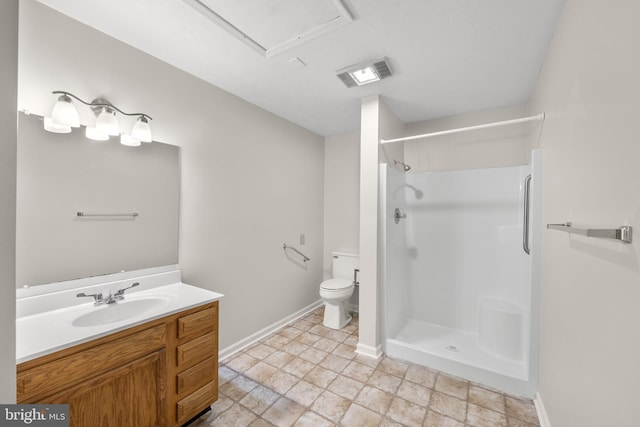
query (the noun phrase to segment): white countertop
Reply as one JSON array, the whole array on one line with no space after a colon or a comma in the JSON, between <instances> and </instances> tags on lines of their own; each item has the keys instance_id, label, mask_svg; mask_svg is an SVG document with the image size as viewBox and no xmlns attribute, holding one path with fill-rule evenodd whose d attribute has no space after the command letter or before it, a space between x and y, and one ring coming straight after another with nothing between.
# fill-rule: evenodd
<instances>
[{"instance_id":1,"label":"white countertop","mask_svg":"<svg viewBox=\"0 0 640 427\"><path fill-rule=\"evenodd\" d=\"M16 363L20 363L141 324L156 319L220 299L224 295L179 282L126 293L124 301L108 305L94 306L92 300L87 302L21 316L16 319ZM153 300L154 304L143 307L140 311L128 316L125 320L100 322L96 326L82 319L90 319L97 310L119 310L125 307L115 307L115 304L133 303L129 306L138 310L139 304L144 304L145 300Z\"/></svg>"}]
</instances>

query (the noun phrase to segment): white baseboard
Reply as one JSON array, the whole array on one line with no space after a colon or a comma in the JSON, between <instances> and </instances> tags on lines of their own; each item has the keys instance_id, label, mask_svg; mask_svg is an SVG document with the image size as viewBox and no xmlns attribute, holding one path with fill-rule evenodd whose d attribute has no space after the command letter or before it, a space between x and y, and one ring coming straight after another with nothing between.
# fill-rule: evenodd
<instances>
[{"instance_id":1,"label":"white baseboard","mask_svg":"<svg viewBox=\"0 0 640 427\"><path fill-rule=\"evenodd\" d=\"M382 352L381 345L374 347L360 343L358 343L356 347L355 353L356 353L376 359L380 358L382 356Z\"/></svg>"},{"instance_id":2,"label":"white baseboard","mask_svg":"<svg viewBox=\"0 0 640 427\"><path fill-rule=\"evenodd\" d=\"M541 397L539 393L537 393L534 399L534 403L540 424L540 427L551 427L550 420L549 422L548 416Z\"/></svg>"},{"instance_id":3,"label":"white baseboard","mask_svg":"<svg viewBox=\"0 0 640 427\"><path fill-rule=\"evenodd\" d=\"M279 330L288 324L306 315L310 312L316 309L322 305L323 301L321 299L290 315L268 326L245 338L219 351L219 360L221 361L241 351L267 336Z\"/></svg>"}]
</instances>

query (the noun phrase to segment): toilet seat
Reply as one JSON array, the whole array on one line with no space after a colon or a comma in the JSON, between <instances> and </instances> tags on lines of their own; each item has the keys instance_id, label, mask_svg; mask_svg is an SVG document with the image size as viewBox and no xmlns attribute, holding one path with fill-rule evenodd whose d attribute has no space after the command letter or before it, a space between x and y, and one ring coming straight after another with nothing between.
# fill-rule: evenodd
<instances>
[{"instance_id":1,"label":"toilet seat","mask_svg":"<svg viewBox=\"0 0 640 427\"><path fill-rule=\"evenodd\" d=\"M325 281L321 283L320 288L321 290L330 291L340 291L351 288L354 282L346 279L334 278Z\"/></svg>"}]
</instances>

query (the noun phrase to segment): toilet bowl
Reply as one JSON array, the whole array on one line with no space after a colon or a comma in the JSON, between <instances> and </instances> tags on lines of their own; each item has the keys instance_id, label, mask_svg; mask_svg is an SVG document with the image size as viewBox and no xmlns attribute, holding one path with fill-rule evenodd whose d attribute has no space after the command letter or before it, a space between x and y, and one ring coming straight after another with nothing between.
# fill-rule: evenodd
<instances>
[{"instance_id":1,"label":"toilet bowl","mask_svg":"<svg viewBox=\"0 0 640 427\"><path fill-rule=\"evenodd\" d=\"M353 318L349 315L348 302L354 290L355 284L355 271L358 267L358 256L354 254L335 252L333 254L333 267L332 265L333 278L322 282L319 291L320 297L324 300L325 306L323 325L333 329L343 329Z\"/></svg>"}]
</instances>

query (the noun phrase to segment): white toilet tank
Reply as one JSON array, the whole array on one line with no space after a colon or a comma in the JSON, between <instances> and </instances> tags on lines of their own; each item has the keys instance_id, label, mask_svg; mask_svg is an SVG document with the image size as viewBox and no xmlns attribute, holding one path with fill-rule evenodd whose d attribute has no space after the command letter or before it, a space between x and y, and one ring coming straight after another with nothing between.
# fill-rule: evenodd
<instances>
[{"instance_id":1,"label":"white toilet tank","mask_svg":"<svg viewBox=\"0 0 640 427\"><path fill-rule=\"evenodd\" d=\"M354 270L359 268L359 255L357 254L341 252L333 252L332 273L332 278L339 278L353 280L354 278Z\"/></svg>"}]
</instances>

